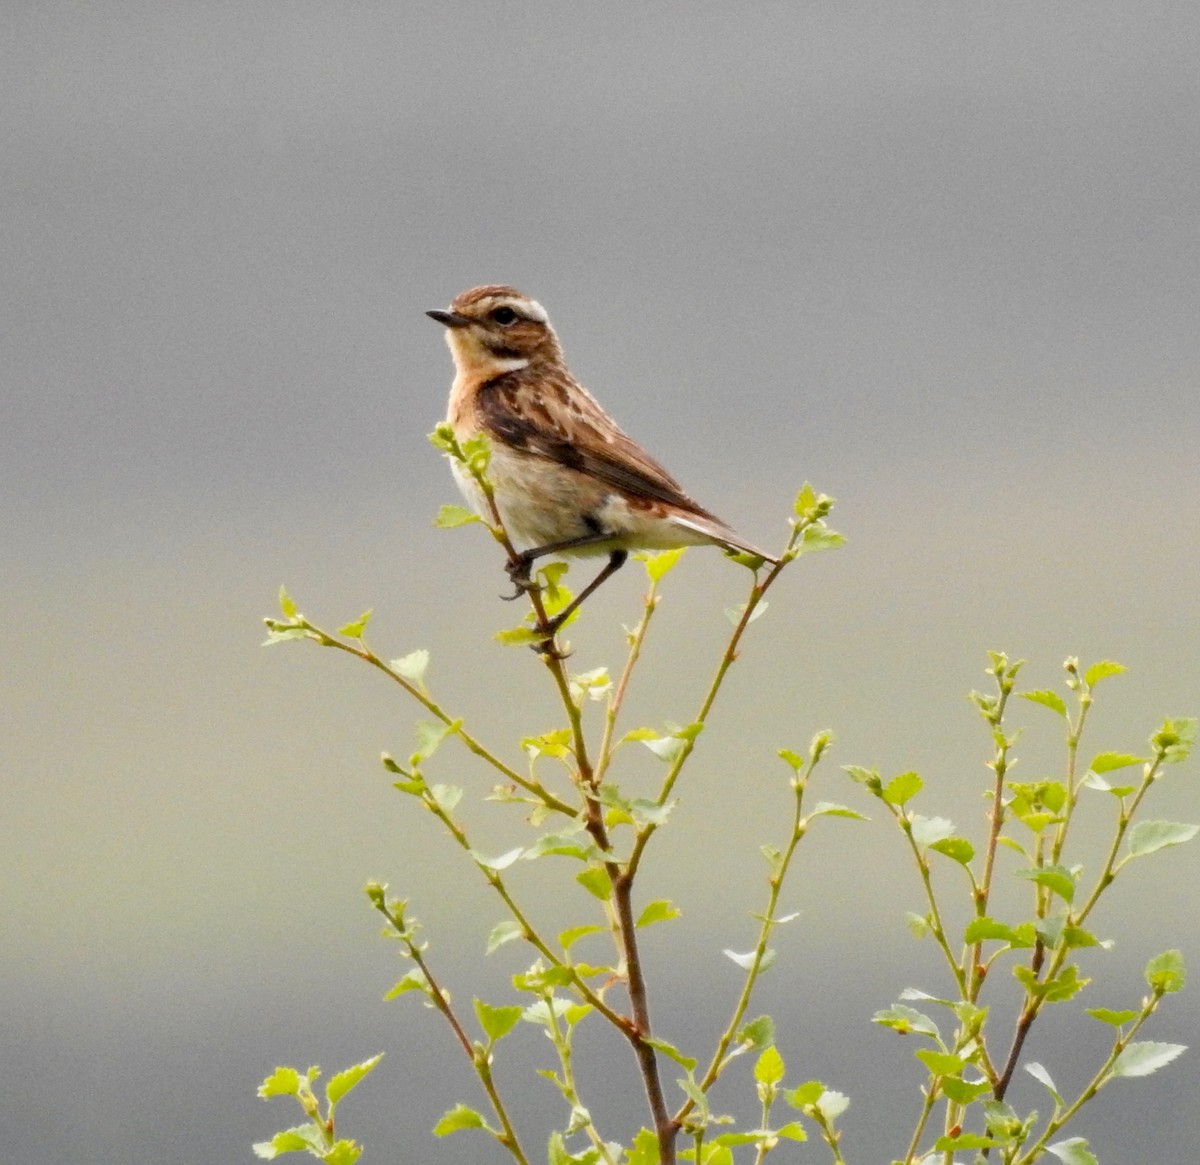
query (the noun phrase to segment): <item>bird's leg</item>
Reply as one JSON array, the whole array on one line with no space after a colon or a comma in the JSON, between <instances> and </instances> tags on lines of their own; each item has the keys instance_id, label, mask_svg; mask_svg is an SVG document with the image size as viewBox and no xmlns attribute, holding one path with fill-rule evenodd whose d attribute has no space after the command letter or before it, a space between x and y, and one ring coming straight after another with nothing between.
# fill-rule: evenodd
<instances>
[{"instance_id":1,"label":"bird's leg","mask_svg":"<svg viewBox=\"0 0 1200 1165\"><path fill-rule=\"evenodd\" d=\"M560 612L542 628L547 634L547 644L576 609L610 577L624 565L628 557L628 552L622 548L610 552L609 561L588 585Z\"/></svg>"},{"instance_id":2,"label":"bird's leg","mask_svg":"<svg viewBox=\"0 0 1200 1165\"><path fill-rule=\"evenodd\" d=\"M577 537L535 547L519 553L516 558L508 563L506 569L515 588L513 595L500 596L506 601L512 601L532 589L531 572L533 563L536 559L562 551L582 548L609 540L611 534L601 528L594 519L586 519L589 529L587 534Z\"/></svg>"}]
</instances>

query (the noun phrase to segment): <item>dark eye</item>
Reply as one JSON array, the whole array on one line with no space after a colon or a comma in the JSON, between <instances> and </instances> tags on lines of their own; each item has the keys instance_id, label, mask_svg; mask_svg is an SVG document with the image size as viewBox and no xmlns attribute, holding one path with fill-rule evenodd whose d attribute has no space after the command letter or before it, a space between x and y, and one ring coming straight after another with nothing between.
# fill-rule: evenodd
<instances>
[{"instance_id":1,"label":"dark eye","mask_svg":"<svg viewBox=\"0 0 1200 1165\"><path fill-rule=\"evenodd\" d=\"M520 318L516 312L510 307L506 306L500 306L490 312L490 317L494 322L506 327L512 325Z\"/></svg>"}]
</instances>

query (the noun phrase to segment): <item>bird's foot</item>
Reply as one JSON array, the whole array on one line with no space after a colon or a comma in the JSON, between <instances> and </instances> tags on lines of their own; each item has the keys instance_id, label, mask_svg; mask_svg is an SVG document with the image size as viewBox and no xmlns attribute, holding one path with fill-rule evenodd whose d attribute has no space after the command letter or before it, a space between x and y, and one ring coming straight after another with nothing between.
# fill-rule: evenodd
<instances>
[{"instance_id":1,"label":"bird's foot","mask_svg":"<svg viewBox=\"0 0 1200 1165\"><path fill-rule=\"evenodd\" d=\"M515 560L508 563L506 567L506 571L515 588L513 594L500 596L503 601L513 601L530 592L539 588L531 577L532 559L523 553Z\"/></svg>"}]
</instances>

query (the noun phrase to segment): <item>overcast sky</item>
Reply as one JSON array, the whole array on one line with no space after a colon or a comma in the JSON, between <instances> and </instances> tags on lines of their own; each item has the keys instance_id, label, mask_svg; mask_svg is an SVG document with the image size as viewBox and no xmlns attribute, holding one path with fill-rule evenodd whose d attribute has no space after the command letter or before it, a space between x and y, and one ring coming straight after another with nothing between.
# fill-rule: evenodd
<instances>
[{"instance_id":1,"label":"overcast sky","mask_svg":"<svg viewBox=\"0 0 1200 1165\"><path fill-rule=\"evenodd\" d=\"M24 1163L250 1160L248 1144L292 1118L253 1099L253 1087L280 1058L334 1068L388 1047L387 1077L362 1104L371 1160L466 1161L471 1148L426 1138L440 1109L473 1093L448 1044L437 1089L415 1087L411 1046L440 1047L444 1034L415 1009L377 1001L400 971L367 914L358 887L375 876L462 920L438 937L470 997L484 898L381 777L377 753L404 750L414 710L324 652L257 648L279 582L332 624L374 606L382 653L431 648L441 690L501 741L548 726L536 663L490 643L507 619L499 561L478 530L434 532L429 519L454 487L424 437L442 413L451 370L441 333L422 313L477 282L512 282L547 306L579 379L699 497L756 542L778 545L794 489L806 478L841 500L834 521L850 545L785 579L746 654L689 821L707 845L665 837L658 871L681 898L700 882L720 934L683 929L662 970L719 966L754 900L737 877L777 819L779 790L752 790L739 811L721 786L752 736L759 761L827 726L839 733L839 760L926 771L956 813L976 813L987 743L960 695L980 683L988 647L1028 657L1035 687L1053 684L1068 653L1129 663L1095 746L1135 751L1159 718L1200 712L1196 617L1200 352L1200 12L1194 3L486 4L8 4L0 82L0 324L4 421L0 428L0 584L6 608L0 842L6 995L0 1054L22 1070L0 1104L6 1145ZM875 903L892 840L876 821L856 867L825 875L845 850L816 847L801 899L808 919L773 1005L795 1011L788 1062L858 1093L847 1141L864 1162L899 1150L870 1094L912 1069L867 1021L916 977L932 989L938 972L902 928L913 894ZM673 578L643 717L686 720L742 579L719 555L695 550ZM1170 944L1197 956L1195 855L1177 851L1113 910L1121 990L1136 996L1144 957ZM1132 1081L1086 1129L1102 1161L1179 1158L1198 1130L1171 1098L1195 1094L1198 1068L1187 1059L1149 1087ZM573 635L580 667L614 665L641 586L630 571L606 587ZM1190 821L1198 812L1195 779L1178 778L1151 815ZM662 1011L682 1027L692 1011L692 975L668 988ZM1151 1038L1198 1037L1186 1002ZM1156 1101L1155 1119L1132 1127L1118 1107ZM396 1110L420 1151L400 1152ZM827 799L854 797L831 771ZM1123 1006L1116 985L1090 1006Z\"/></svg>"}]
</instances>

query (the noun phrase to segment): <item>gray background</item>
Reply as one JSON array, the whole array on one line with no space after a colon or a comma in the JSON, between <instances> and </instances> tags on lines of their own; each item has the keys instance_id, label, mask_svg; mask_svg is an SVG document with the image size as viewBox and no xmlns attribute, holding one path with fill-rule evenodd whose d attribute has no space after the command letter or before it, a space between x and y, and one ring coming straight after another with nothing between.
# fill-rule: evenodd
<instances>
[{"instance_id":1,"label":"gray background","mask_svg":"<svg viewBox=\"0 0 1200 1165\"><path fill-rule=\"evenodd\" d=\"M353 662L296 645L261 652L259 621L285 581L309 614L333 625L374 606L374 642L386 656L429 646L437 693L497 747L555 723L553 704L533 658L489 640L511 618L495 551L476 528L443 534L429 520L454 487L424 437L440 415L451 371L440 333L421 313L478 281L511 281L548 305L579 378L704 501L758 542L779 544L793 491L806 477L841 499L835 520L851 545L790 571L751 640L647 874L647 896L678 896L685 919L647 934L663 1034L702 1047L737 985L721 947L746 948L763 887L755 847L777 836L788 794L774 749L834 728L837 761L920 769L933 789L926 805L977 828L989 742L961 694L982 683L987 647L1029 657L1032 686L1056 684L1064 655L1123 660L1131 672L1103 689L1091 747L1136 750L1160 717L1200 712L1195 619L1200 131L1195 4L1080 4L7 4L0 87L3 307L3 740L0 1159L16 1162L235 1162L294 1113L252 1089L278 1061L336 1068L387 1048L385 1064L348 1104L346 1131L368 1142L368 1162L501 1160L482 1140L429 1138L441 1109L479 1096L435 1014L379 996L403 971L359 893L369 876L411 895L455 998L504 998L516 953L482 959L482 936L501 915L430 822L390 790L376 755L408 750L414 710ZM801 910L759 1001L776 1015L791 1082L817 1076L853 1094L846 1149L863 1163L903 1152L919 1079L911 1048L868 1022L903 986L944 987L932 950L911 941L901 916L921 903L894 836L876 816L868 826L825 821L803 853L788 908ZM672 576L633 720L690 719L744 580L739 570L700 549ZM1177 944L1197 963L1196 853L1172 850L1135 868L1097 926L1121 939L1114 954L1088 958L1090 1007L1136 1004L1146 956ZM1117 1082L1079 1124L1103 1161L1186 1160L1197 1135L1195 1055L1148 1081ZM642 586L631 569L604 588L572 635L578 669L616 663ZM609 1040L580 1065L587 1097L617 1137L643 1119L625 1051ZM1101 1045L1099 1025L1050 1015L1029 1049L1070 1092ZM1022 705L1024 776L1049 775L1058 759L1048 712ZM435 775L470 787L463 816L482 830L487 776L448 749ZM1196 818L1194 765L1157 791L1151 817ZM555 1104L516 1069L516 1107L536 1146ZM1146 1034L1187 1043L1199 1035L1190 991ZM870 808L831 763L813 795ZM548 1062L532 1028L511 1042L518 1062ZM753 1106L742 1082L721 1103L749 1117ZM1047 1109L1045 1093L1023 1082L1015 1100ZM489 845L524 835L511 819Z\"/></svg>"}]
</instances>

